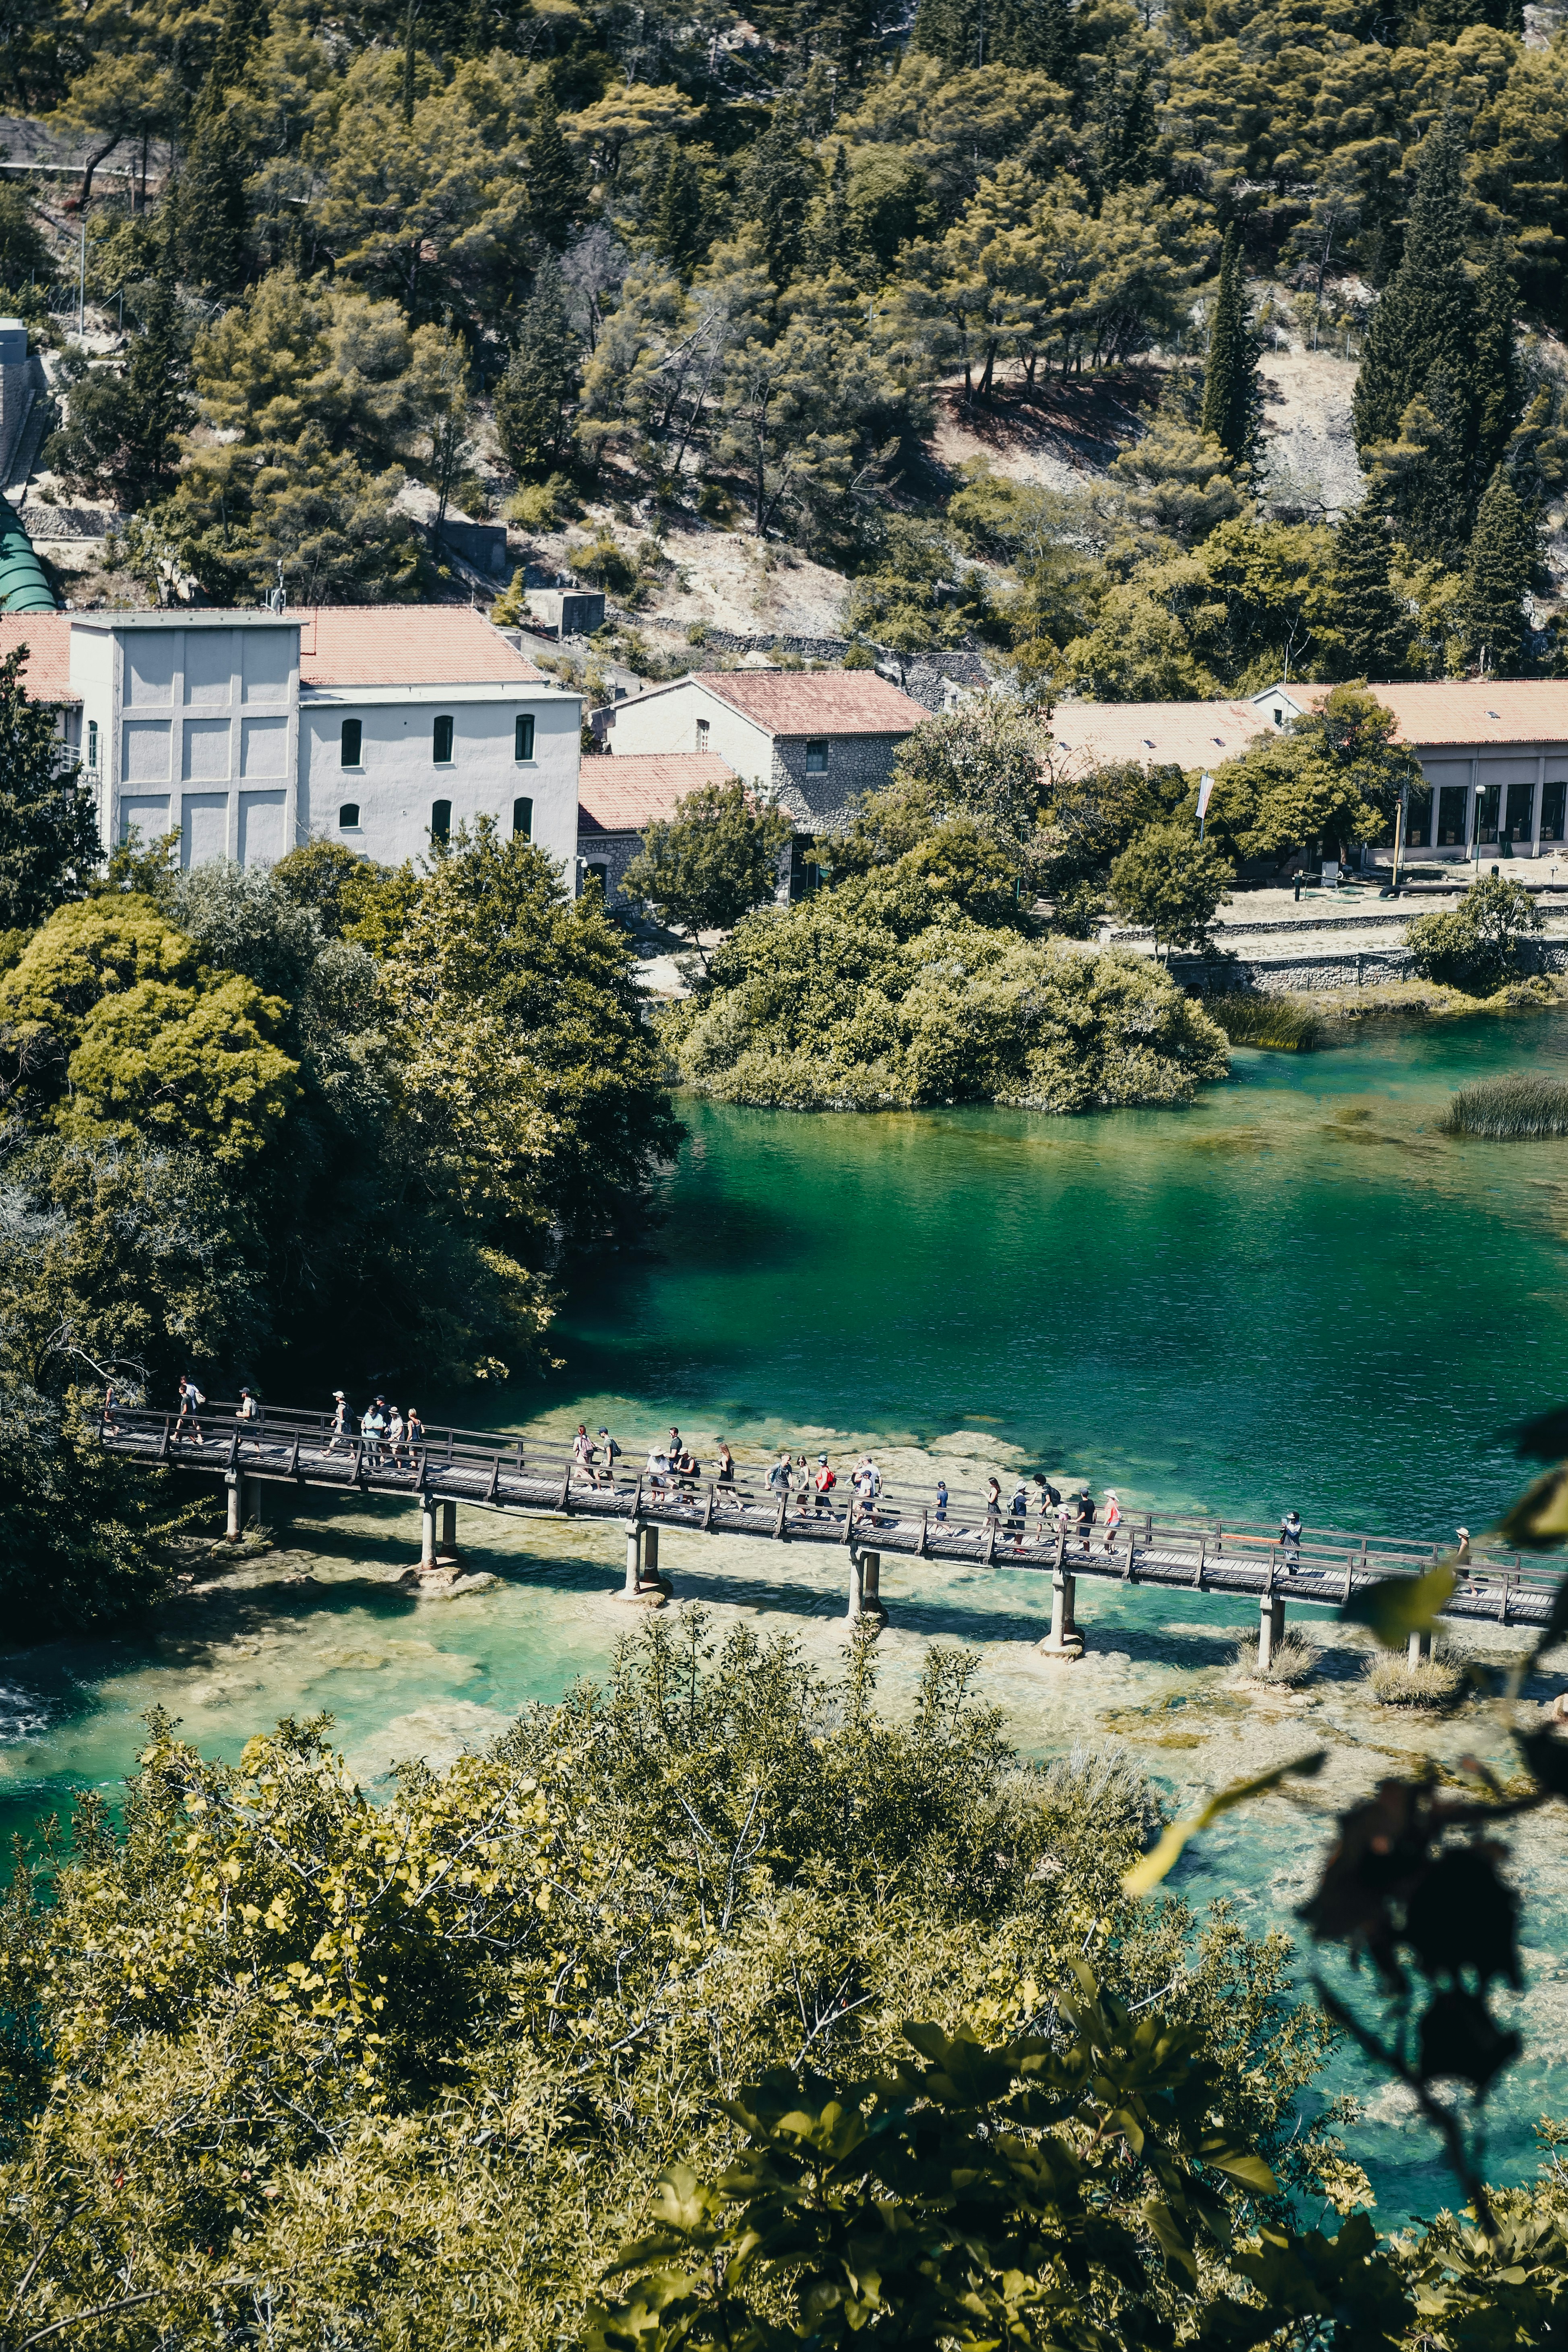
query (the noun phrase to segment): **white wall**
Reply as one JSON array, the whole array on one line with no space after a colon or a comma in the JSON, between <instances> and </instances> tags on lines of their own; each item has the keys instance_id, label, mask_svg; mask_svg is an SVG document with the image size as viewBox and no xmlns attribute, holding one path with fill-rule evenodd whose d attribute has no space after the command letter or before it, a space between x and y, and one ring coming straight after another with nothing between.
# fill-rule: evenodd
<instances>
[{"instance_id":1,"label":"white wall","mask_svg":"<svg viewBox=\"0 0 1568 2352\"><path fill-rule=\"evenodd\" d=\"M606 719L604 739L611 753L690 753L703 747L721 757L745 782L770 782L773 770L773 741L770 734L694 679L615 704ZM707 744L700 745L696 728L700 719L709 721Z\"/></svg>"},{"instance_id":2,"label":"white wall","mask_svg":"<svg viewBox=\"0 0 1568 2352\"><path fill-rule=\"evenodd\" d=\"M531 838L556 858L574 888L581 715L577 697L520 687L394 689L354 695L350 688L306 690L300 707L300 837L313 834L335 839L384 864L398 864L426 853L436 802L450 803L450 831L483 813L495 817L503 838L511 837L515 800L524 796L533 802ZM359 719L362 730L361 767L348 771L341 761L343 720ZM434 758L434 719L441 714L453 719L452 763L437 766ZM516 718L523 713L534 717L533 758L519 763L514 755ZM339 813L348 805L359 808L358 826L342 826Z\"/></svg>"}]
</instances>

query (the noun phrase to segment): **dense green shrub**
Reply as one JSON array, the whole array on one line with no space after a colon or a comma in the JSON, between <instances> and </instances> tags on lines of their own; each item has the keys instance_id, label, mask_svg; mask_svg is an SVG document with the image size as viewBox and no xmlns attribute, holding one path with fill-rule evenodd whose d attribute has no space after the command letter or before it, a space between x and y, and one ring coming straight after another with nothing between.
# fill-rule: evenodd
<instances>
[{"instance_id":1,"label":"dense green shrub","mask_svg":"<svg viewBox=\"0 0 1568 2352\"><path fill-rule=\"evenodd\" d=\"M1521 971L1523 940L1542 929L1542 918L1524 886L1493 875L1474 881L1457 908L1415 918L1407 927L1406 940L1415 970L1425 978L1478 994L1492 994Z\"/></svg>"},{"instance_id":2,"label":"dense green shrub","mask_svg":"<svg viewBox=\"0 0 1568 2352\"><path fill-rule=\"evenodd\" d=\"M729 1100L805 1108L864 1109L981 1100L1059 1112L1190 1101L1199 1083L1226 1076L1229 1057L1222 1032L1146 957L1037 941L1005 925L977 922L918 852L790 908L751 915L712 959L712 986L666 1013L664 1033L689 1083Z\"/></svg>"}]
</instances>

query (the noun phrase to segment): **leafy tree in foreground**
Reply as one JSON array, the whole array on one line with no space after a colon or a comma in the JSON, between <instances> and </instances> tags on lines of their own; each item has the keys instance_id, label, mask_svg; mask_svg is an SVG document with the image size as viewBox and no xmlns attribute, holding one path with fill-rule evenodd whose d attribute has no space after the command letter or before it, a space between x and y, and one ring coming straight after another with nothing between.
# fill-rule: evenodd
<instances>
[{"instance_id":1,"label":"leafy tree in foreground","mask_svg":"<svg viewBox=\"0 0 1568 2352\"><path fill-rule=\"evenodd\" d=\"M791 819L778 808L757 804L739 778L729 784L702 786L679 802L673 820L654 822L645 829L642 850L626 869L623 886L628 896L652 903L661 921L687 934L706 965L700 933L731 930L742 916L775 893L781 856L794 836Z\"/></svg>"},{"instance_id":2,"label":"leafy tree in foreground","mask_svg":"<svg viewBox=\"0 0 1568 2352\"><path fill-rule=\"evenodd\" d=\"M1111 898L1125 919L1152 927L1156 946L1202 945L1235 877L1235 869L1215 846L1198 838L1194 828L1185 823L1173 822L1149 826L1121 854L1110 867L1110 885Z\"/></svg>"},{"instance_id":3,"label":"leafy tree in foreground","mask_svg":"<svg viewBox=\"0 0 1568 2352\"><path fill-rule=\"evenodd\" d=\"M1422 976L1480 995L1493 993L1523 971L1523 942L1542 929L1542 916L1524 886L1500 877L1483 876L1472 883L1457 908L1417 917L1409 923L1405 936L1414 964Z\"/></svg>"}]
</instances>

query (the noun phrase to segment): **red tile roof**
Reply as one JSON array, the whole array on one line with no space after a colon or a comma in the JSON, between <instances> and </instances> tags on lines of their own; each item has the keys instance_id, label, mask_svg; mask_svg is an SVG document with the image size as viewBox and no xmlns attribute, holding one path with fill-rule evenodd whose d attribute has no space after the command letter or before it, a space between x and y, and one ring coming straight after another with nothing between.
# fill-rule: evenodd
<instances>
[{"instance_id":1,"label":"red tile roof","mask_svg":"<svg viewBox=\"0 0 1568 2352\"><path fill-rule=\"evenodd\" d=\"M1067 701L1057 704L1050 720L1053 761L1078 768L1123 761L1205 769L1242 753L1250 740L1272 723L1264 712L1243 701L1105 704Z\"/></svg>"},{"instance_id":2,"label":"red tile roof","mask_svg":"<svg viewBox=\"0 0 1568 2352\"><path fill-rule=\"evenodd\" d=\"M302 686L457 685L542 681L542 675L479 611L458 605L386 605L300 608L300 678Z\"/></svg>"},{"instance_id":3,"label":"red tile roof","mask_svg":"<svg viewBox=\"0 0 1568 2352\"><path fill-rule=\"evenodd\" d=\"M734 773L718 754L695 752L677 754L620 754L585 758L579 771L579 832L641 832L649 822L672 818L677 802L702 785L731 782Z\"/></svg>"},{"instance_id":4,"label":"red tile roof","mask_svg":"<svg viewBox=\"0 0 1568 2352\"><path fill-rule=\"evenodd\" d=\"M767 671L701 672L700 684L776 737L905 735L931 714L873 670L798 672Z\"/></svg>"},{"instance_id":5,"label":"red tile roof","mask_svg":"<svg viewBox=\"0 0 1568 2352\"><path fill-rule=\"evenodd\" d=\"M1401 684L1373 682L1369 690L1398 718L1401 738L1415 747L1500 745L1524 742L1568 742L1568 680L1482 680ZM1331 689L1321 685L1289 688L1292 698L1315 709Z\"/></svg>"},{"instance_id":6,"label":"red tile roof","mask_svg":"<svg viewBox=\"0 0 1568 2352\"><path fill-rule=\"evenodd\" d=\"M20 614L0 614L0 657L8 656L24 644L29 650L23 675L25 688L33 699L49 702L77 702L81 697L71 688L69 671L70 615L66 613Z\"/></svg>"}]
</instances>

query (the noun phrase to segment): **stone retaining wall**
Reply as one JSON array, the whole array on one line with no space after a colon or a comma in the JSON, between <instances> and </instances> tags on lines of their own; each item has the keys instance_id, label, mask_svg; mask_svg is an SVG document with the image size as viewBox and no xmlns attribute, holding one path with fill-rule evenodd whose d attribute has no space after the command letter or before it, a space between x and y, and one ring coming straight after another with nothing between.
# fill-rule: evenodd
<instances>
[{"instance_id":1,"label":"stone retaining wall","mask_svg":"<svg viewBox=\"0 0 1568 2352\"><path fill-rule=\"evenodd\" d=\"M1407 948L1400 946L1340 950L1305 946L1297 955L1174 955L1170 961L1173 974L1183 985L1209 994L1254 990L1264 994L1335 990L1418 978ZM1556 972L1568 970L1568 940L1541 940L1521 942L1521 965L1527 972Z\"/></svg>"}]
</instances>

